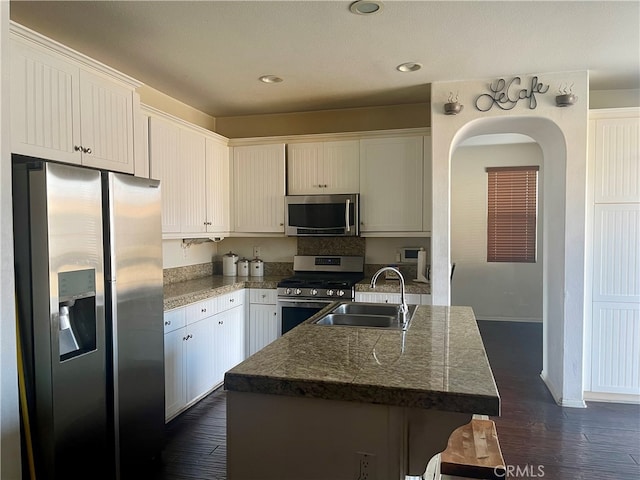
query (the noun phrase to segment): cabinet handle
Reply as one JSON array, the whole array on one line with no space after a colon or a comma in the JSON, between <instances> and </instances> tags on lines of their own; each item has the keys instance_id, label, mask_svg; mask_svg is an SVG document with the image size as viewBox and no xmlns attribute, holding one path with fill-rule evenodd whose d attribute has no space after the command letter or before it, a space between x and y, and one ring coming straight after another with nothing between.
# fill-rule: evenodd
<instances>
[{"instance_id":1,"label":"cabinet handle","mask_svg":"<svg viewBox=\"0 0 640 480\"><path fill-rule=\"evenodd\" d=\"M171 321L165 321L165 323L164 324L168 326L169 325L171 325Z\"/></svg>"},{"instance_id":2,"label":"cabinet handle","mask_svg":"<svg viewBox=\"0 0 640 480\"><path fill-rule=\"evenodd\" d=\"M262 298L266 298L266 294L262 294Z\"/></svg>"},{"instance_id":3,"label":"cabinet handle","mask_svg":"<svg viewBox=\"0 0 640 480\"><path fill-rule=\"evenodd\" d=\"M231 297L230 302L233 303L234 301L233 297L232 299Z\"/></svg>"},{"instance_id":4,"label":"cabinet handle","mask_svg":"<svg viewBox=\"0 0 640 480\"><path fill-rule=\"evenodd\" d=\"M206 313L207 309L206 311L206 308L202 308L201 311L201 313Z\"/></svg>"},{"instance_id":5,"label":"cabinet handle","mask_svg":"<svg viewBox=\"0 0 640 480\"><path fill-rule=\"evenodd\" d=\"M89 154L93 153L92 152L91 148L85 148L84 151L84 153Z\"/></svg>"},{"instance_id":6,"label":"cabinet handle","mask_svg":"<svg viewBox=\"0 0 640 480\"><path fill-rule=\"evenodd\" d=\"M81 146L76 145L75 147L74 145L74 151L81 151L81 152L83 151L83 147Z\"/></svg>"},{"instance_id":7,"label":"cabinet handle","mask_svg":"<svg viewBox=\"0 0 640 480\"><path fill-rule=\"evenodd\" d=\"M284 223L279 223L279 226L284 226Z\"/></svg>"},{"instance_id":8,"label":"cabinet handle","mask_svg":"<svg viewBox=\"0 0 640 480\"><path fill-rule=\"evenodd\" d=\"M223 325L224 322L223 321L219 321L218 323L219 325Z\"/></svg>"}]
</instances>

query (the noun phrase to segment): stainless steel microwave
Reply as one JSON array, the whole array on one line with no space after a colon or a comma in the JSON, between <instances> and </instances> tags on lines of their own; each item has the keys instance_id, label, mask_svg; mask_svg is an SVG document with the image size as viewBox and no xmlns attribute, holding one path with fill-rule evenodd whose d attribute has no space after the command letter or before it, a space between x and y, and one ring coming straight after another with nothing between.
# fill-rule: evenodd
<instances>
[{"instance_id":1,"label":"stainless steel microwave","mask_svg":"<svg viewBox=\"0 0 640 480\"><path fill-rule=\"evenodd\" d=\"M285 196L285 235L290 236L359 236L359 194L336 194L334 195L315 195Z\"/></svg>"}]
</instances>

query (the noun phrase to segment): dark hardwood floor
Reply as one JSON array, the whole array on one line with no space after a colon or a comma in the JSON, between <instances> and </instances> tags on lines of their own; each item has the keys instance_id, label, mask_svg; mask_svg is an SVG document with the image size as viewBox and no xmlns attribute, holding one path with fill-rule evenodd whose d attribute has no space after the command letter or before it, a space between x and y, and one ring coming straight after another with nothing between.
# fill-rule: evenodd
<instances>
[{"instance_id":1,"label":"dark hardwood floor","mask_svg":"<svg viewBox=\"0 0 640 480\"><path fill-rule=\"evenodd\" d=\"M494 418L505 462L515 468L508 478L558 480L640 480L640 405L589 403L587 409L562 408L556 405L539 376L542 364L542 326L538 324L480 321L479 325L502 400L502 415ZM226 480L226 447L225 430L226 396L224 390L219 389L167 425L167 442L159 470L151 478L159 480Z\"/></svg>"}]
</instances>

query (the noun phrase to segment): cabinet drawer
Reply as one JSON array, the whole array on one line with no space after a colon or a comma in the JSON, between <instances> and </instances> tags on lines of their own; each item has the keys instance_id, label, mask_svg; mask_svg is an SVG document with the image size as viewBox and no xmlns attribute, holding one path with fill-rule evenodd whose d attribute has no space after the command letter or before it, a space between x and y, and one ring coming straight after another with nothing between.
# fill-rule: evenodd
<instances>
[{"instance_id":1,"label":"cabinet drawer","mask_svg":"<svg viewBox=\"0 0 640 480\"><path fill-rule=\"evenodd\" d=\"M270 304L275 305L277 298L277 289L250 289L250 303L255 304Z\"/></svg>"},{"instance_id":2,"label":"cabinet drawer","mask_svg":"<svg viewBox=\"0 0 640 480\"><path fill-rule=\"evenodd\" d=\"M186 324L191 324L198 321L213 315L217 314L216 301L216 297L209 299L192 304L185 307L186 319Z\"/></svg>"},{"instance_id":3,"label":"cabinet drawer","mask_svg":"<svg viewBox=\"0 0 640 480\"><path fill-rule=\"evenodd\" d=\"M164 312L164 334L185 326L185 309L183 308L176 309Z\"/></svg>"},{"instance_id":4,"label":"cabinet drawer","mask_svg":"<svg viewBox=\"0 0 640 480\"><path fill-rule=\"evenodd\" d=\"M218 304L218 311L221 312L232 308L238 306L243 305L244 301L244 290L239 290L223 295L222 295L217 298Z\"/></svg>"}]
</instances>

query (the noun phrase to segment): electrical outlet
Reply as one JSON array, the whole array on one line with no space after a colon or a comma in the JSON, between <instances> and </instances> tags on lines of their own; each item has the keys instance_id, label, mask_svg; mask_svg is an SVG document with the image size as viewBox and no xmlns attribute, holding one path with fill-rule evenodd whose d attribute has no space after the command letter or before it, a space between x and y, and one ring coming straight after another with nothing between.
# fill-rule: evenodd
<instances>
[{"instance_id":1,"label":"electrical outlet","mask_svg":"<svg viewBox=\"0 0 640 480\"><path fill-rule=\"evenodd\" d=\"M253 249L253 254L254 258L257 258L261 256L261 247L259 246L254 246Z\"/></svg>"},{"instance_id":2,"label":"electrical outlet","mask_svg":"<svg viewBox=\"0 0 640 480\"><path fill-rule=\"evenodd\" d=\"M358 463L358 473L357 480L376 480L375 465L375 455L370 453L362 452L356 452L357 459Z\"/></svg>"}]
</instances>

